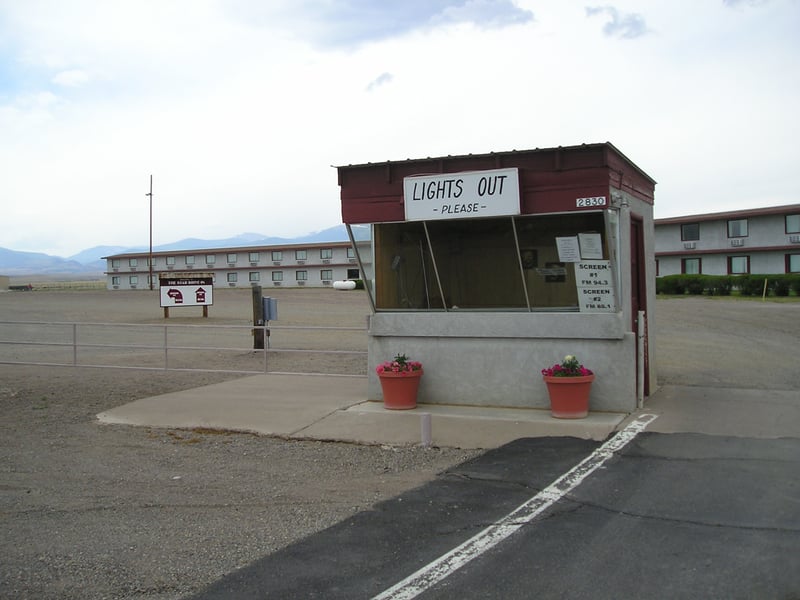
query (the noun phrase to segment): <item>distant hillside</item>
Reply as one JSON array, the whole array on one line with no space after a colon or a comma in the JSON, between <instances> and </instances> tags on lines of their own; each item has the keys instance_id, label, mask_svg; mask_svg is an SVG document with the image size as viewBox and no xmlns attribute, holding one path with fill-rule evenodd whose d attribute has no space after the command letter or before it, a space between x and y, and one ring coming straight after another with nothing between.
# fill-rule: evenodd
<instances>
[{"instance_id":1,"label":"distant hillside","mask_svg":"<svg viewBox=\"0 0 800 600\"><path fill-rule=\"evenodd\" d=\"M12 276L33 275L57 275L102 274L106 268L104 257L127 252L146 252L148 248L140 246L136 247L110 246L106 245L92 247L66 258L41 253L17 251L0 247L0 274ZM212 240L189 238L175 242L152 247L154 251L186 250L212 248L241 247L284 244L348 241L347 231L344 224L327 229L295 238L268 237L258 233L244 233L231 238Z\"/></svg>"}]
</instances>

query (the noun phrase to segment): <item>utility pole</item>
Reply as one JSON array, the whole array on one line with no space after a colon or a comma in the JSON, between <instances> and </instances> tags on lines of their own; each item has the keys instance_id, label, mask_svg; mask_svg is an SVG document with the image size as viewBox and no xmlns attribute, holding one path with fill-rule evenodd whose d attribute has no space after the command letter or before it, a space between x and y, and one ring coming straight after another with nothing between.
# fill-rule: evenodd
<instances>
[{"instance_id":1,"label":"utility pole","mask_svg":"<svg viewBox=\"0 0 800 600\"><path fill-rule=\"evenodd\" d=\"M150 178L150 184L149 193L145 194L149 197L149 254L148 258L149 274L149 289L154 290L153 273L153 205L152 201L153 193L153 177L151 173Z\"/></svg>"}]
</instances>

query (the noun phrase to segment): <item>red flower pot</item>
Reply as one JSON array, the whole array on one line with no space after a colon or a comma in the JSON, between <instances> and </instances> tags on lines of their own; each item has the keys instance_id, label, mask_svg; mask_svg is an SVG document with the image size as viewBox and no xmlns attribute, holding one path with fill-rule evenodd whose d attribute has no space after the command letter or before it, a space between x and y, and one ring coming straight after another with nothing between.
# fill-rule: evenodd
<instances>
[{"instance_id":1,"label":"red flower pot","mask_svg":"<svg viewBox=\"0 0 800 600\"><path fill-rule=\"evenodd\" d=\"M595 377L593 373L592 375L572 377L555 377L542 375L547 386L551 404L551 413L554 418L575 419L585 418L588 414L591 385Z\"/></svg>"},{"instance_id":2,"label":"red flower pot","mask_svg":"<svg viewBox=\"0 0 800 600\"><path fill-rule=\"evenodd\" d=\"M395 410L404 410L417 408L417 396L420 379L423 374L423 369L418 371L404 372L397 373L393 372L386 372L378 373L382 389L385 408Z\"/></svg>"}]
</instances>

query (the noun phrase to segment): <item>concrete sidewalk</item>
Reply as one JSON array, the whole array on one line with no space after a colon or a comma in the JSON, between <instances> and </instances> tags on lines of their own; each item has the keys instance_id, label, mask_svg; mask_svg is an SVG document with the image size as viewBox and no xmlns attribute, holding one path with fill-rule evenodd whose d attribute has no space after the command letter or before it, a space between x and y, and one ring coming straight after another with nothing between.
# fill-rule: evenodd
<instances>
[{"instance_id":1,"label":"concrete sidewalk","mask_svg":"<svg viewBox=\"0 0 800 600\"><path fill-rule=\"evenodd\" d=\"M496 448L516 439L526 437L563 436L597 440L606 439L628 415L615 413L591 413L586 419L574 420L554 419L546 410L485 408L451 405L421 405L412 410L396 411L384 409L382 403L366 401L367 379L362 376L330 376L282 374L264 374L139 400L99 414L100 422L170 428L205 428L246 431L285 438L331 440L370 444L407 445L420 444L423 440L423 420L430 416L432 446L474 448Z\"/></svg>"}]
</instances>

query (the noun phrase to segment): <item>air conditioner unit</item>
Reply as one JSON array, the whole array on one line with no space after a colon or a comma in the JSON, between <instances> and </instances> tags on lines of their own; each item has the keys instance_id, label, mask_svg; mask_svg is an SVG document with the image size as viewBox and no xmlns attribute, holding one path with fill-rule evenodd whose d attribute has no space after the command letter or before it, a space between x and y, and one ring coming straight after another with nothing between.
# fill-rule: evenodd
<instances>
[{"instance_id":1,"label":"air conditioner unit","mask_svg":"<svg viewBox=\"0 0 800 600\"><path fill-rule=\"evenodd\" d=\"M683 246L684 246L685 249L695 249L696 247L696 242L684 242Z\"/></svg>"},{"instance_id":2,"label":"air conditioner unit","mask_svg":"<svg viewBox=\"0 0 800 600\"><path fill-rule=\"evenodd\" d=\"M739 247L744 246L744 239L742 238L735 238L730 240L730 245L733 247Z\"/></svg>"},{"instance_id":3,"label":"air conditioner unit","mask_svg":"<svg viewBox=\"0 0 800 600\"><path fill-rule=\"evenodd\" d=\"M279 261L273 261L273 266L280 266L281 264L281 262Z\"/></svg>"},{"instance_id":4,"label":"air conditioner unit","mask_svg":"<svg viewBox=\"0 0 800 600\"><path fill-rule=\"evenodd\" d=\"M273 284L275 286L280 286L282 282L278 281L274 281Z\"/></svg>"},{"instance_id":5,"label":"air conditioner unit","mask_svg":"<svg viewBox=\"0 0 800 600\"><path fill-rule=\"evenodd\" d=\"M134 272L138 269L135 267L131 267L130 270Z\"/></svg>"},{"instance_id":6,"label":"air conditioner unit","mask_svg":"<svg viewBox=\"0 0 800 600\"><path fill-rule=\"evenodd\" d=\"M169 270L173 270L174 268L174 266L172 265L167 265L167 269Z\"/></svg>"},{"instance_id":7,"label":"air conditioner unit","mask_svg":"<svg viewBox=\"0 0 800 600\"><path fill-rule=\"evenodd\" d=\"M185 266L187 267L185 268L189 269L193 269L195 265L189 264Z\"/></svg>"},{"instance_id":8,"label":"air conditioner unit","mask_svg":"<svg viewBox=\"0 0 800 600\"><path fill-rule=\"evenodd\" d=\"M800 235L793 235L789 236L789 242L792 243L800 243Z\"/></svg>"},{"instance_id":9,"label":"air conditioner unit","mask_svg":"<svg viewBox=\"0 0 800 600\"><path fill-rule=\"evenodd\" d=\"M304 260L298 260L297 263L299 265L303 265L307 262Z\"/></svg>"},{"instance_id":10,"label":"air conditioner unit","mask_svg":"<svg viewBox=\"0 0 800 600\"><path fill-rule=\"evenodd\" d=\"M329 259L323 259L322 262L324 264L330 264L331 262L331 260Z\"/></svg>"},{"instance_id":11,"label":"air conditioner unit","mask_svg":"<svg viewBox=\"0 0 800 600\"><path fill-rule=\"evenodd\" d=\"M358 261L354 258L350 258L349 261L349 263L354 264Z\"/></svg>"},{"instance_id":12,"label":"air conditioner unit","mask_svg":"<svg viewBox=\"0 0 800 600\"><path fill-rule=\"evenodd\" d=\"M235 267L235 263L228 263L228 267L230 268L234 268Z\"/></svg>"},{"instance_id":13,"label":"air conditioner unit","mask_svg":"<svg viewBox=\"0 0 800 600\"><path fill-rule=\"evenodd\" d=\"M135 285L131 285L130 287L131 289L135 289L138 287Z\"/></svg>"},{"instance_id":14,"label":"air conditioner unit","mask_svg":"<svg viewBox=\"0 0 800 600\"><path fill-rule=\"evenodd\" d=\"M236 285L236 283L234 282L228 282L228 285L231 287L235 287Z\"/></svg>"},{"instance_id":15,"label":"air conditioner unit","mask_svg":"<svg viewBox=\"0 0 800 600\"><path fill-rule=\"evenodd\" d=\"M323 280L322 283L325 286L329 286L331 285L331 281L329 280Z\"/></svg>"},{"instance_id":16,"label":"air conditioner unit","mask_svg":"<svg viewBox=\"0 0 800 600\"><path fill-rule=\"evenodd\" d=\"M302 280L296 282L300 286L304 286L306 283L306 281Z\"/></svg>"},{"instance_id":17,"label":"air conditioner unit","mask_svg":"<svg viewBox=\"0 0 800 600\"><path fill-rule=\"evenodd\" d=\"M258 263L256 262L252 262L251 261L250 266L254 267L257 266Z\"/></svg>"},{"instance_id":18,"label":"air conditioner unit","mask_svg":"<svg viewBox=\"0 0 800 600\"><path fill-rule=\"evenodd\" d=\"M112 285L113 289L119 289L119 286L117 285L113 286Z\"/></svg>"},{"instance_id":19,"label":"air conditioner unit","mask_svg":"<svg viewBox=\"0 0 800 600\"><path fill-rule=\"evenodd\" d=\"M120 270L117 268L113 268L113 272L117 272Z\"/></svg>"}]
</instances>

